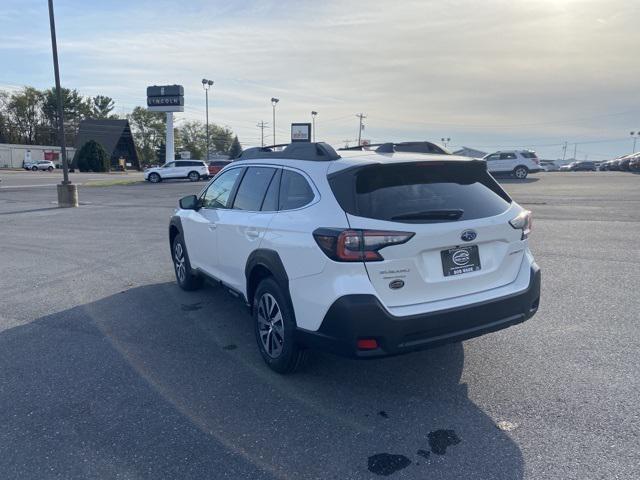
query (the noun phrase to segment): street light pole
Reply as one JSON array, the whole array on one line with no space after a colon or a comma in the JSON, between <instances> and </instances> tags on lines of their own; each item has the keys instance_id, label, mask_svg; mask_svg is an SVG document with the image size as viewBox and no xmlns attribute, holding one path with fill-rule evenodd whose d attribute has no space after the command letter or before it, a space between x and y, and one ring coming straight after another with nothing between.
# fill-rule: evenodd
<instances>
[{"instance_id":1,"label":"street light pole","mask_svg":"<svg viewBox=\"0 0 640 480\"><path fill-rule=\"evenodd\" d=\"M315 119L318 113L317 111L311 111L312 121L312 130L313 142L316 142L315 123Z\"/></svg>"},{"instance_id":2,"label":"street light pole","mask_svg":"<svg viewBox=\"0 0 640 480\"><path fill-rule=\"evenodd\" d=\"M447 146L447 142L450 142L451 138L441 138L441 141L443 142L445 149Z\"/></svg>"},{"instance_id":3,"label":"street light pole","mask_svg":"<svg viewBox=\"0 0 640 480\"><path fill-rule=\"evenodd\" d=\"M202 81L203 89L205 90L206 104L206 161L209 161L210 144L209 129L208 105L208 92L211 87L214 83L212 80L204 79L203 77Z\"/></svg>"},{"instance_id":4,"label":"street light pole","mask_svg":"<svg viewBox=\"0 0 640 480\"><path fill-rule=\"evenodd\" d=\"M367 116L362 113L360 113L356 115L359 119L359 123L358 140L358 146L361 146L361 133L363 129L363 119Z\"/></svg>"},{"instance_id":5,"label":"street light pole","mask_svg":"<svg viewBox=\"0 0 640 480\"><path fill-rule=\"evenodd\" d=\"M632 154L635 153L636 145L636 141L637 139L640 135L640 131L634 132L633 131L629 133L633 138L633 149Z\"/></svg>"},{"instance_id":6,"label":"street light pole","mask_svg":"<svg viewBox=\"0 0 640 480\"><path fill-rule=\"evenodd\" d=\"M57 103L58 127L58 133L61 151L63 175L63 182L57 187L58 197L58 203L59 207L78 207L77 187L70 182L69 177L65 140L64 123L62 96L60 81L56 34L53 4L53 0L48 0L48 4L54 69Z\"/></svg>"},{"instance_id":7,"label":"street light pole","mask_svg":"<svg viewBox=\"0 0 640 480\"><path fill-rule=\"evenodd\" d=\"M273 126L273 145L276 145L276 129L275 116L275 112L276 106L280 99L273 97L272 96L271 100L273 111L273 116L272 120Z\"/></svg>"}]
</instances>

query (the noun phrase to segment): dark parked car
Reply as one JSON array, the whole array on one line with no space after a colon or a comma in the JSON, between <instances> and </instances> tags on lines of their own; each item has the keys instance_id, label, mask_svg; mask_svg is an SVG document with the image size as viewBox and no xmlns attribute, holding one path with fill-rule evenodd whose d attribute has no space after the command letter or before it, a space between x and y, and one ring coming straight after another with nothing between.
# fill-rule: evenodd
<instances>
[{"instance_id":1,"label":"dark parked car","mask_svg":"<svg viewBox=\"0 0 640 480\"><path fill-rule=\"evenodd\" d=\"M640 154L635 154L631 159L629 163L629 170L632 171L636 172L640 172Z\"/></svg>"},{"instance_id":2,"label":"dark parked car","mask_svg":"<svg viewBox=\"0 0 640 480\"><path fill-rule=\"evenodd\" d=\"M599 169L599 171L609 171L611 165L614 160L609 160L600 164Z\"/></svg>"},{"instance_id":3,"label":"dark parked car","mask_svg":"<svg viewBox=\"0 0 640 480\"><path fill-rule=\"evenodd\" d=\"M596 171L596 166L594 162L590 161L580 161L572 164L570 168L571 171Z\"/></svg>"},{"instance_id":4,"label":"dark parked car","mask_svg":"<svg viewBox=\"0 0 640 480\"><path fill-rule=\"evenodd\" d=\"M226 161L222 160L223 161L209 161L208 163L208 167L209 173L211 176L215 175L223 168L230 163L230 161Z\"/></svg>"},{"instance_id":5,"label":"dark parked car","mask_svg":"<svg viewBox=\"0 0 640 480\"><path fill-rule=\"evenodd\" d=\"M612 160L609 166L609 170L614 171L619 171L620 169L620 158Z\"/></svg>"},{"instance_id":6,"label":"dark parked car","mask_svg":"<svg viewBox=\"0 0 640 480\"><path fill-rule=\"evenodd\" d=\"M624 171L629 171L630 169L629 164L633 157L631 154L620 159L619 164L619 170Z\"/></svg>"}]
</instances>

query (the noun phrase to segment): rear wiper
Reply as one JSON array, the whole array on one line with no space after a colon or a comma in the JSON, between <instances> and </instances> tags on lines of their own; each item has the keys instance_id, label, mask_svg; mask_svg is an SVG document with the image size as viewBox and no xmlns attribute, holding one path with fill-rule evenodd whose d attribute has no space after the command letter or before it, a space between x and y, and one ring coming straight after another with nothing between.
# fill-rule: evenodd
<instances>
[{"instance_id":1,"label":"rear wiper","mask_svg":"<svg viewBox=\"0 0 640 480\"><path fill-rule=\"evenodd\" d=\"M391 217L391 220L458 220L463 214L465 210L459 209L442 209L440 210L432 210L409 212Z\"/></svg>"}]
</instances>

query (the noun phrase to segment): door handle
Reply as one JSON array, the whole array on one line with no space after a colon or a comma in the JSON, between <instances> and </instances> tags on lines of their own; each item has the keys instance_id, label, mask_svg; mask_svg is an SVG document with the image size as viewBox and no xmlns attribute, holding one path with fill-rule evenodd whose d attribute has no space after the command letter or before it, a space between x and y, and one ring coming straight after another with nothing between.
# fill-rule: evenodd
<instances>
[{"instance_id":1,"label":"door handle","mask_svg":"<svg viewBox=\"0 0 640 480\"><path fill-rule=\"evenodd\" d=\"M247 230L246 233L247 236L251 238L258 238L260 234L260 232L256 230Z\"/></svg>"},{"instance_id":2,"label":"door handle","mask_svg":"<svg viewBox=\"0 0 640 480\"><path fill-rule=\"evenodd\" d=\"M213 223L211 223L208 225L208 229L211 231L214 231L217 227L217 225Z\"/></svg>"}]
</instances>

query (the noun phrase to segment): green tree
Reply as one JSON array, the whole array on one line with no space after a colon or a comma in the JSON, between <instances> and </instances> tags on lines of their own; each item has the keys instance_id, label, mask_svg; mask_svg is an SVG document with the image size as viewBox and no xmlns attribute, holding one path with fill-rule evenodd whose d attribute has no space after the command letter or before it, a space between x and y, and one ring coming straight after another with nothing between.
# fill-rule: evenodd
<instances>
[{"instance_id":1,"label":"green tree","mask_svg":"<svg viewBox=\"0 0 640 480\"><path fill-rule=\"evenodd\" d=\"M213 124L214 125L210 125L210 137L211 149L215 152L227 154L230 150L231 147L234 140L234 134L230 129Z\"/></svg>"},{"instance_id":2,"label":"green tree","mask_svg":"<svg viewBox=\"0 0 640 480\"><path fill-rule=\"evenodd\" d=\"M145 166L159 162L157 152L160 145L164 140L166 129L166 118L164 113L160 112L152 112L142 107L135 107L132 113L127 115L135 141L139 149L141 165Z\"/></svg>"},{"instance_id":3,"label":"green tree","mask_svg":"<svg viewBox=\"0 0 640 480\"><path fill-rule=\"evenodd\" d=\"M81 172L86 172L90 171L95 172L107 172L110 168L110 159L106 151L102 145L94 140L90 140L83 145L76 153L73 160L73 165L77 167Z\"/></svg>"},{"instance_id":4,"label":"green tree","mask_svg":"<svg viewBox=\"0 0 640 480\"><path fill-rule=\"evenodd\" d=\"M92 118L99 119L110 119L117 118L117 115L113 115L110 113L114 110L115 106L113 99L110 97L101 95L97 95L88 100L91 108L91 114Z\"/></svg>"},{"instance_id":5,"label":"green tree","mask_svg":"<svg viewBox=\"0 0 640 480\"><path fill-rule=\"evenodd\" d=\"M61 90L63 111L65 136L67 143L73 145L78 132L80 121L91 116L91 105L77 90L73 90L62 87ZM41 139L46 143L56 142L59 122L57 107L57 92L55 87L42 92L43 100L42 111L46 121L49 131L48 138Z\"/></svg>"},{"instance_id":6,"label":"green tree","mask_svg":"<svg viewBox=\"0 0 640 480\"><path fill-rule=\"evenodd\" d=\"M189 151L192 159L206 159L206 128L201 122L193 121L185 122L177 129L176 139L179 146L179 149Z\"/></svg>"},{"instance_id":7,"label":"green tree","mask_svg":"<svg viewBox=\"0 0 640 480\"><path fill-rule=\"evenodd\" d=\"M16 92L6 97L6 119L15 129L15 133L12 140L20 143L29 144L35 144L39 129L42 130L43 117L42 116L43 96L41 92L32 87L25 87L20 91Z\"/></svg>"},{"instance_id":8,"label":"green tree","mask_svg":"<svg viewBox=\"0 0 640 480\"><path fill-rule=\"evenodd\" d=\"M228 153L230 158L233 159L238 157L242 152L242 148L237 136L237 134L234 138L230 148L229 149Z\"/></svg>"}]
</instances>

